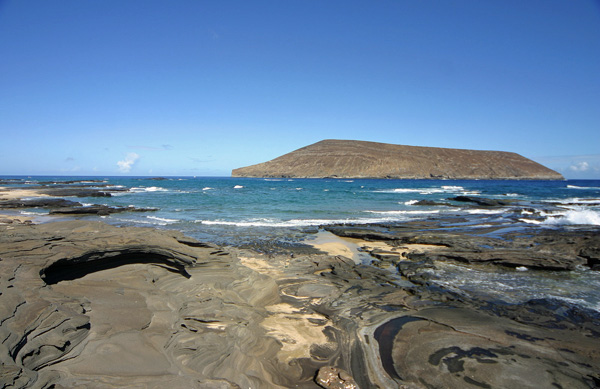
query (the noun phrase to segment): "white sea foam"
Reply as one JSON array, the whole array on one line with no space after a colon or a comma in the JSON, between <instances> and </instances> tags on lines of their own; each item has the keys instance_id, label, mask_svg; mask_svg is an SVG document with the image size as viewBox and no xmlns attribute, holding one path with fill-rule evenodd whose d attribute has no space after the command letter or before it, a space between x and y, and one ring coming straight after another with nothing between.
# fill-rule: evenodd
<instances>
[{"instance_id":1,"label":"white sea foam","mask_svg":"<svg viewBox=\"0 0 600 389\"><path fill-rule=\"evenodd\" d=\"M600 212L588 209L581 209L577 210L573 209L566 212L563 216L553 217L549 217L541 224L550 225L600 225Z\"/></svg>"},{"instance_id":2,"label":"white sea foam","mask_svg":"<svg viewBox=\"0 0 600 389\"><path fill-rule=\"evenodd\" d=\"M486 209L467 209L466 212L470 214L485 214L489 215L496 214L500 214L504 213L504 211L500 209L492 209L494 210Z\"/></svg>"},{"instance_id":3,"label":"white sea foam","mask_svg":"<svg viewBox=\"0 0 600 389\"><path fill-rule=\"evenodd\" d=\"M518 220L525 223L539 225L543 223L543 222L539 220L531 219L520 218Z\"/></svg>"},{"instance_id":4,"label":"white sea foam","mask_svg":"<svg viewBox=\"0 0 600 389\"><path fill-rule=\"evenodd\" d=\"M544 202L556 203L561 204L577 204L586 205L591 204L600 203L600 198L586 198L584 199L576 197L574 198L561 199L553 200L541 200Z\"/></svg>"},{"instance_id":5,"label":"white sea foam","mask_svg":"<svg viewBox=\"0 0 600 389\"><path fill-rule=\"evenodd\" d=\"M205 191L214 189L215 188L209 187L205 187L201 190Z\"/></svg>"},{"instance_id":6,"label":"white sea foam","mask_svg":"<svg viewBox=\"0 0 600 389\"><path fill-rule=\"evenodd\" d=\"M237 221L213 220L197 220L194 222L206 225L218 225L240 227L266 227L283 228L306 227L325 225L349 223L347 224L368 224L382 222L389 222L402 220L397 217L384 217L380 218L365 218L343 219L295 219L284 221L286 220L269 219L265 218Z\"/></svg>"},{"instance_id":7,"label":"white sea foam","mask_svg":"<svg viewBox=\"0 0 600 389\"><path fill-rule=\"evenodd\" d=\"M596 190L600 189L600 187L584 187L572 185L567 185L567 188L570 189L588 190Z\"/></svg>"},{"instance_id":8,"label":"white sea foam","mask_svg":"<svg viewBox=\"0 0 600 389\"><path fill-rule=\"evenodd\" d=\"M386 215L395 215L416 214L436 214L440 212L439 210L430 210L408 211L404 210L386 211L376 211L368 210L364 212L379 214Z\"/></svg>"},{"instance_id":9,"label":"white sea foam","mask_svg":"<svg viewBox=\"0 0 600 389\"><path fill-rule=\"evenodd\" d=\"M154 220L165 223L165 224L174 223L178 221L177 219L161 218L162 217L150 216L146 216L146 218L153 220Z\"/></svg>"},{"instance_id":10,"label":"white sea foam","mask_svg":"<svg viewBox=\"0 0 600 389\"><path fill-rule=\"evenodd\" d=\"M410 200L403 203L406 205L413 205L419 202L419 200Z\"/></svg>"},{"instance_id":11,"label":"white sea foam","mask_svg":"<svg viewBox=\"0 0 600 389\"><path fill-rule=\"evenodd\" d=\"M478 191L470 191L461 186L440 186L442 187L424 188L399 188L389 189L375 190L374 193L416 193L424 195L434 194L441 193L459 193L465 195L476 195L481 193Z\"/></svg>"},{"instance_id":12,"label":"white sea foam","mask_svg":"<svg viewBox=\"0 0 600 389\"><path fill-rule=\"evenodd\" d=\"M241 189L245 187L241 185L240 185L236 185L235 184L234 189Z\"/></svg>"},{"instance_id":13,"label":"white sea foam","mask_svg":"<svg viewBox=\"0 0 600 389\"><path fill-rule=\"evenodd\" d=\"M134 187L129 190L132 192L137 192L135 193L144 192L166 192L170 190L160 187L153 186L151 187Z\"/></svg>"}]
</instances>

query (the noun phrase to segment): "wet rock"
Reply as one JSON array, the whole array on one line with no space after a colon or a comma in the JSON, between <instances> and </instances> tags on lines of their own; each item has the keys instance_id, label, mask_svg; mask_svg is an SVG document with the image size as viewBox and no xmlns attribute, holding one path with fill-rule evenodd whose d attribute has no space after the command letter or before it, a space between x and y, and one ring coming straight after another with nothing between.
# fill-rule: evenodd
<instances>
[{"instance_id":1,"label":"wet rock","mask_svg":"<svg viewBox=\"0 0 600 389\"><path fill-rule=\"evenodd\" d=\"M514 268L524 266L531 269L548 270L574 270L577 266L586 264L586 261L579 257L567 254L554 252L547 252L539 250L516 250L497 249L493 250L472 251L444 250L438 250L434 252L418 253L411 253L406 256L414 260L422 260L424 259L444 261L456 261L466 263L490 263Z\"/></svg>"},{"instance_id":2,"label":"wet rock","mask_svg":"<svg viewBox=\"0 0 600 389\"><path fill-rule=\"evenodd\" d=\"M451 204L444 202L440 202L429 200L420 200L415 203L412 205L419 206L441 206L439 205L447 206L451 206Z\"/></svg>"},{"instance_id":3,"label":"wet rock","mask_svg":"<svg viewBox=\"0 0 600 389\"><path fill-rule=\"evenodd\" d=\"M155 208L139 208L131 206L127 207L121 207L119 206L115 207L103 205L93 205L89 206L83 206L63 207L56 209L51 210L48 214L55 215L94 215L103 216L112 214L116 213L129 212L152 212L158 210Z\"/></svg>"},{"instance_id":4,"label":"wet rock","mask_svg":"<svg viewBox=\"0 0 600 389\"><path fill-rule=\"evenodd\" d=\"M473 203L482 206L489 207L506 206L514 204L517 201L511 200L506 200L492 199L480 197L470 196L455 196L457 197L448 198L448 200L459 202L464 202Z\"/></svg>"}]
</instances>

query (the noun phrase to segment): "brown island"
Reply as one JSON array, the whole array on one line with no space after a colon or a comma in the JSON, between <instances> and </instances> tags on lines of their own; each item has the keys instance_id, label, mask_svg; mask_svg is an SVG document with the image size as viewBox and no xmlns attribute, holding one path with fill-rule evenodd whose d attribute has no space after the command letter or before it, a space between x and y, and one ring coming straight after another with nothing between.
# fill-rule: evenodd
<instances>
[{"instance_id":1,"label":"brown island","mask_svg":"<svg viewBox=\"0 0 600 389\"><path fill-rule=\"evenodd\" d=\"M320 388L592 388L600 386L600 313L555 300L537 299L511 305L456 293L429 283L430 272L441 260L508 270L520 267L565 271L581 266L597 269L600 264L600 236L597 229L554 230L490 237L491 225L478 236L445 227L445 220L416 222L395 226L331 226L312 244L281 250L253 250L202 243L176 232L142 228L120 228L100 222L77 220L35 224L8 215L0 218L0 387L7 388ZM369 255L373 263L356 263L352 258L357 249Z\"/></svg>"},{"instance_id":2,"label":"brown island","mask_svg":"<svg viewBox=\"0 0 600 389\"><path fill-rule=\"evenodd\" d=\"M564 180L562 175L518 154L509 152L472 150L410 146L351 140L323 140L266 162L232 170L232 177L341 178L381 178L404 179L493 179Z\"/></svg>"}]
</instances>

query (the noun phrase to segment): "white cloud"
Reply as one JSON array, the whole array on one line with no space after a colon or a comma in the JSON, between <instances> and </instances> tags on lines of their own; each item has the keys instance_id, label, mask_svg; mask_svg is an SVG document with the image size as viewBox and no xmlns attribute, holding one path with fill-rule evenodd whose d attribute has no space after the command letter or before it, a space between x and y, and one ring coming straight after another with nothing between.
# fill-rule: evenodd
<instances>
[{"instance_id":1,"label":"white cloud","mask_svg":"<svg viewBox=\"0 0 600 389\"><path fill-rule=\"evenodd\" d=\"M585 162L580 162L576 164L570 166L569 169L576 172L584 172L589 170L590 168L590 166L588 162L584 161Z\"/></svg>"},{"instance_id":2,"label":"white cloud","mask_svg":"<svg viewBox=\"0 0 600 389\"><path fill-rule=\"evenodd\" d=\"M126 173L130 171L133 166L140 157L138 154L132 152L127 154L124 160L116 162L119 168L119 171Z\"/></svg>"}]
</instances>

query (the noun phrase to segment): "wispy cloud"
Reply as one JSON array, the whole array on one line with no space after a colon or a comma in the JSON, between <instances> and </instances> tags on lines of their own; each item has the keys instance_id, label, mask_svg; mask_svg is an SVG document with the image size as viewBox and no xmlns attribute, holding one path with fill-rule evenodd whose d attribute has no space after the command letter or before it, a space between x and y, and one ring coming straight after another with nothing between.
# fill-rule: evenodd
<instances>
[{"instance_id":1,"label":"wispy cloud","mask_svg":"<svg viewBox=\"0 0 600 389\"><path fill-rule=\"evenodd\" d=\"M171 150L175 147L169 144L163 144L160 146L156 146L136 145L132 145L126 146L131 149L146 150Z\"/></svg>"},{"instance_id":2,"label":"wispy cloud","mask_svg":"<svg viewBox=\"0 0 600 389\"><path fill-rule=\"evenodd\" d=\"M118 168L120 172L126 173L130 171L133 166L140 157L138 154L132 152L127 154L124 160L120 161L117 162Z\"/></svg>"},{"instance_id":3,"label":"wispy cloud","mask_svg":"<svg viewBox=\"0 0 600 389\"><path fill-rule=\"evenodd\" d=\"M585 162L580 162L569 166L569 170L571 170L577 172L585 172L589 170L590 170L590 166L588 162L584 161Z\"/></svg>"},{"instance_id":4,"label":"wispy cloud","mask_svg":"<svg viewBox=\"0 0 600 389\"><path fill-rule=\"evenodd\" d=\"M536 161L563 174L567 178L572 178L595 179L600 178L600 155L597 154L593 155L583 155L561 156L551 156L535 158Z\"/></svg>"}]
</instances>

